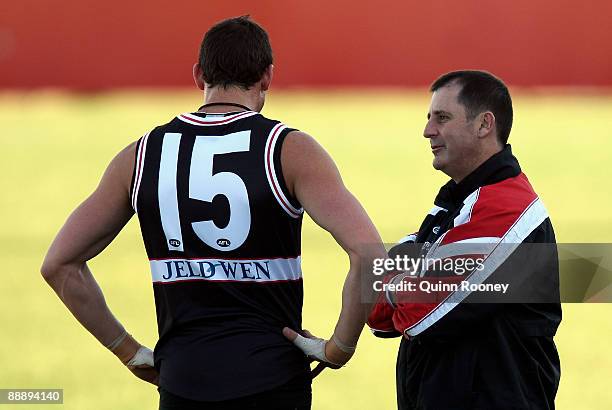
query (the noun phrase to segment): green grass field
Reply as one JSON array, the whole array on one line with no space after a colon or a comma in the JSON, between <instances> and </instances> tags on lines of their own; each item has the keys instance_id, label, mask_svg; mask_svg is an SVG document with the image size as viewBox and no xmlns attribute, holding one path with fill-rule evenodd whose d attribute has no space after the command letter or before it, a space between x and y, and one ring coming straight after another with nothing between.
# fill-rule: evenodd
<instances>
[{"instance_id":1,"label":"green grass field","mask_svg":"<svg viewBox=\"0 0 612 410\"><path fill-rule=\"evenodd\" d=\"M64 405L49 408L82 409L157 409L158 394L152 386L138 380L79 325L39 275L39 268L48 245L72 209L91 192L113 154L157 124L199 105L201 97L197 92L120 93L70 96L56 93L0 94L0 134L1 210L0 250L4 266L0 288L0 388L64 388ZM445 177L432 169L429 143L421 136L430 97L425 90L408 92L399 91L310 93L306 92L272 92L263 113L314 135L335 159L348 186L363 203L387 243L417 229ZM551 214L559 242L612 242L612 188L612 97L522 93L515 94L515 124L510 140L523 168ZM608 350L612 334L612 305L606 304L564 305L564 318L556 339L562 362L562 379L557 401L559 410L612 408L612 357ZM90 264L114 313L140 341L153 347L157 334L150 275L136 219L132 220L111 246ZM313 384L313 409L395 409L394 368L398 340L378 340L365 330L355 357L343 370L324 372ZM306 218L303 233L303 266L305 286L304 326L320 336L330 336L339 310L341 285L349 263L331 237ZM23 406L18 409L42 409L48 406Z\"/></svg>"}]
</instances>

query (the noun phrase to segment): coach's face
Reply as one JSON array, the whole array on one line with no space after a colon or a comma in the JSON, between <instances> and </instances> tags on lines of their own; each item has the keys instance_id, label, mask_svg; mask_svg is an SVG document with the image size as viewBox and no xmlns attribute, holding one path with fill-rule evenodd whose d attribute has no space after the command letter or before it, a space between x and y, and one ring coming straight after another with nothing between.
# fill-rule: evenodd
<instances>
[{"instance_id":1,"label":"coach's face","mask_svg":"<svg viewBox=\"0 0 612 410\"><path fill-rule=\"evenodd\" d=\"M427 116L428 120L424 130L424 137L428 137L433 155L433 167L443 172L458 182L470 173L473 167L473 160L479 156L479 145L476 121L468 121L465 108L457 99L462 86L452 83L450 85L444 86L434 92L432 96L431 105Z\"/></svg>"}]
</instances>

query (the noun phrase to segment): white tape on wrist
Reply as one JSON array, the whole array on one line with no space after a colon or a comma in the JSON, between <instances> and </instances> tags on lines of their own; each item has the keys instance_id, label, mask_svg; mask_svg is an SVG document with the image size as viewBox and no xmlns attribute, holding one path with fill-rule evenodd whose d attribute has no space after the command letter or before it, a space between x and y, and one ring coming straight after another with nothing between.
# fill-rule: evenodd
<instances>
[{"instance_id":1,"label":"white tape on wrist","mask_svg":"<svg viewBox=\"0 0 612 410\"><path fill-rule=\"evenodd\" d=\"M135 367L145 365L152 367L154 367L154 359L153 352L148 348L144 346L141 346L136 353L132 359L130 359L126 365Z\"/></svg>"},{"instance_id":2,"label":"white tape on wrist","mask_svg":"<svg viewBox=\"0 0 612 410\"><path fill-rule=\"evenodd\" d=\"M300 348L304 352L306 356L320 361L329 362L326 356L325 352L325 348L326 340L319 338L307 338L302 336L298 334L293 342L296 347Z\"/></svg>"}]
</instances>

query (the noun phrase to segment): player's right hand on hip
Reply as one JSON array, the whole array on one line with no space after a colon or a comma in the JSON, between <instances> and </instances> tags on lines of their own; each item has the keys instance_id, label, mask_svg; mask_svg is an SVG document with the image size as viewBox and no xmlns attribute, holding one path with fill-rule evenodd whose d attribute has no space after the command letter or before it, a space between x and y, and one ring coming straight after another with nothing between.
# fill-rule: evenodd
<instances>
[{"instance_id":1,"label":"player's right hand on hip","mask_svg":"<svg viewBox=\"0 0 612 410\"><path fill-rule=\"evenodd\" d=\"M157 386L159 379L159 374L154 366L153 353L151 350L144 346L140 346L140 347L133 357L126 363L126 367L136 376L141 379Z\"/></svg>"},{"instance_id":2,"label":"player's right hand on hip","mask_svg":"<svg viewBox=\"0 0 612 410\"><path fill-rule=\"evenodd\" d=\"M352 357L352 353L347 353L339 349L337 345L331 340L326 340L315 336L307 330L302 330L302 335L287 327L283 328L283 335L302 351L308 357L313 361L319 362L316 367L312 370L312 377L315 378L327 367L334 369L339 369Z\"/></svg>"}]
</instances>

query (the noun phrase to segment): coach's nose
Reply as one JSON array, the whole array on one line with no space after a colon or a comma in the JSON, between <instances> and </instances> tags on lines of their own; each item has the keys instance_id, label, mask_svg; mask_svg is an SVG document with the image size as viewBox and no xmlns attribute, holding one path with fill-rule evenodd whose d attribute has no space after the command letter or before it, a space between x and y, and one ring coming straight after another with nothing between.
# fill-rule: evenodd
<instances>
[{"instance_id":1,"label":"coach's nose","mask_svg":"<svg viewBox=\"0 0 612 410\"><path fill-rule=\"evenodd\" d=\"M423 132L423 136L426 138L432 138L437 136L438 135L438 131L436 126L432 119L428 119L428 120L425 127Z\"/></svg>"}]
</instances>

